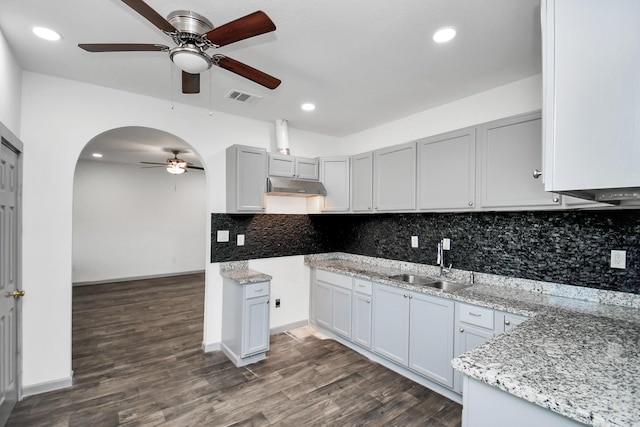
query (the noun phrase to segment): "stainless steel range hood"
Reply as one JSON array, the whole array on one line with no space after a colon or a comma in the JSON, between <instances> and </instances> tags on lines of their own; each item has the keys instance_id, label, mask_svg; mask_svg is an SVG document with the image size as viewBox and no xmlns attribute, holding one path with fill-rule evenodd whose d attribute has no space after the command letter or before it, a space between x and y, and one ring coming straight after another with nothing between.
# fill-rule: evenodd
<instances>
[{"instance_id":1,"label":"stainless steel range hood","mask_svg":"<svg viewBox=\"0 0 640 427\"><path fill-rule=\"evenodd\" d=\"M630 187L628 188L619 188L601 189L585 190L557 191L559 193L598 202L621 206L638 207L640 206L640 187Z\"/></svg>"},{"instance_id":2,"label":"stainless steel range hood","mask_svg":"<svg viewBox=\"0 0 640 427\"><path fill-rule=\"evenodd\" d=\"M308 197L322 195L322 196L326 195L326 190L324 186L321 182L278 177L267 177L267 195L285 196Z\"/></svg>"}]
</instances>

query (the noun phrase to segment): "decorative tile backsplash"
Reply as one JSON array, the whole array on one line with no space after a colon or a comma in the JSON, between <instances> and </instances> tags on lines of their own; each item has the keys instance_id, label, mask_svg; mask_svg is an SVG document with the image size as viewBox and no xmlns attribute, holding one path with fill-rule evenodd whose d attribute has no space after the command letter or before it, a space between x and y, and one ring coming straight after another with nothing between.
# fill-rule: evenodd
<instances>
[{"instance_id":1,"label":"decorative tile backsplash","mask_svg":"<svg viewBox=\"0 0 640 427\"><path fill-rule=\"evenodd\" d=\"M445 253L445 261L456 268L500 275L627 292L640 293L640 210L612 210L608 211L562 211L451 213L420 213L353 215L242 215L212 214L212 245L211 262L217 262L329 252L343 252L432 265L436 264L437 242L442 238L451 238L451 250ZM611 249L627 250L627 270L609 268ZM216 230L230 230L231 241L227 243L215 243ZM246 234L245 246L235 246L236 234ZM411 235L419 236L419 248L411 248Z\"/></svg>"}]
</instances>

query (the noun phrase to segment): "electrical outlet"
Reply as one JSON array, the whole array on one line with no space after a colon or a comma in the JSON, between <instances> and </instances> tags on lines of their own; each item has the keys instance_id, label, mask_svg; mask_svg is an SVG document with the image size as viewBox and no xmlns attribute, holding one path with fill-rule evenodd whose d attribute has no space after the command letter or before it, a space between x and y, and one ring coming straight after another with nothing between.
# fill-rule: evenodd
<instances>
[{"instance_id":1,"label":"electrical outlet","mask_svg":"<svg viewBox=\"0 0 640 427\"><path fill-rule=\"evenodd\" d=\"M276 299L275 302L275 308L279 308L281 305L280 299Z\"/></svg>"},{"instance_id":2,"label":"electrical outlet","mask_svg":"<svg viewBox=\"0 0 640 427\"><path fill-rule=\"evenodd\" d=\"M411 236L411 247L413 248L417 248L419 247L419 243L418 236Z\"/></svg>"},{"instance_id":3,"label":"electrical outlet","mask_svg":"<svg viewBox=\"0 0 640 427\"><path fill-rule=\"evenodd\" d=\"M622 250L611 250L611 254L610 267L613 268L622 269L626 269L626 251Z\"/></svg>"},{"instance_id":4,"label":"electrical outlet","mask_svg":"<svg viewBox=\"0 0 640 427\"><path fill-rule=\"evenodd\" d=\"M451 240L448 238L443 238L442 242L443 246L443 250L450 250L451 248Z\"/></svg>"},{"instance_id":5,"label":"electrical outlet","mask_svg":"<svg viewBox=\"0 0 640 427\"><path fill-rule=\"evenodd\" d=\"M217 230L217 242L229 242L229 230Z\"/></svg>"},{"instance_id":6,"label":"electrical outlet","mask_svg":"<svg viewBox=\"0 0 640 427\"><path fill-rule=\"evenodd\" d=\"M243 234L238 234L237 237L237 246L243 246L245 243L245 235Z\"/></svg>"}]
</instances>

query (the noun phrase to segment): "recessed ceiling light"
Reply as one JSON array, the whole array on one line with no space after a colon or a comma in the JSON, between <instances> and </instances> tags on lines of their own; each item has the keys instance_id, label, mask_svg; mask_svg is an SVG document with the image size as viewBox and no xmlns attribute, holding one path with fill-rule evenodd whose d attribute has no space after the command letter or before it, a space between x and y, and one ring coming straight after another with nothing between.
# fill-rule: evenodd
<instances>
[{"instance_id":1,"label":"recessed ceiling light","mask_svg":"<svg viewBox=\"0 0 640 427\"><path fill-rule=\"evenodd\" d=\"M309 103L305 103L301 105L301 109L305 111L311 111L315 110L316 107L315 104Z\"/></svg>"},{"instance_id":2,"label":"recessed ceiling light","mask_svg":"<svg viewBox=\"0 0 640 427\"><path fill-rule=\"evenodd\" d=\"M34 27L32 31L37 36L43 39L51 41L57 41L61 39L61 35L55 31L48 28L42 27Z\"/></svg>"},{"instance_id":3,"label":"recessed ceiling light","mask_svg":"<svg viewBox=\"0 0 640 427\"><path fill-rule=\"evenodd\" d=\"M93 153L92 156L96 158L101 158L104 156L100 153Z\"/></svg>"},{"instance_id":4,"label":"recessed ceiling light","mask_svg":"<svg viewBox=\"0 0 640 427\"><path fill-rule=\"evenodd\" d=\"M453 27L444 27L439 29L435 32L433 36L433 40L438 43L444 43L449 41L453 39L456 35L456 29Z\"/></svg>"}]
</instances>

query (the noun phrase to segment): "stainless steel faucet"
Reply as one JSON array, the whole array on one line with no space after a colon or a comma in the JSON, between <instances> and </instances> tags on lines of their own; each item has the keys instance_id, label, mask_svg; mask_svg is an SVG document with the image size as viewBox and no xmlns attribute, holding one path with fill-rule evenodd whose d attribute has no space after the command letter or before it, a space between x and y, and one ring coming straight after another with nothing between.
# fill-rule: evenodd
<instances>
[{"instance_id":1,"label":"stainless steel faucet","mask_svg":"<svg viewBox=\"0 0 640 427\"><path fill-rule=\"evenodd\" d=\"M450 272L452 265L451 263L448 268L445 267L443 241L440 241L437 246L438 250L437 257L437 262L440 268L440 275L443 276Z\"/></svg>"}]
</instances>

